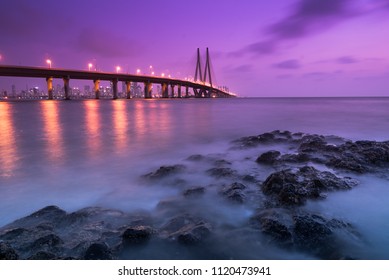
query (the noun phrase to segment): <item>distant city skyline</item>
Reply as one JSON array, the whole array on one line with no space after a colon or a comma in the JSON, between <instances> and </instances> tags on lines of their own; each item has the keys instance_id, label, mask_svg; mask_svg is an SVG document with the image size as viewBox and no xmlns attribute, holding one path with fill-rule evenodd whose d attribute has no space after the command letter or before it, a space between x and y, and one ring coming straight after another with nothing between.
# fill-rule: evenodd
<instances>
[{"instance_id":1,"label":"distant city skyline","mask_svg":"<svg viewBox=\"0 0 389 280\"><path fill-rule=\"evenodd\" d=\"M65 3L45 0L30 1L24 0L3 0L0 12L0 64L90 70L95 69L108 72L141 73L154 72L156 76L164 74L180 78L195 76L196 50L200 48L205 59L205 48L209 46L215 83L221 86L226 86L241 96L389 96L389 28L389 0L317 0L241 1L227 0L222 2L201 0L195 1L127 1L123 0L101 1L70 0ZM0 90L16 91L37 86L44 88L46 82L39 79L9 78L0 77ZM71 86L83 88L91 83L76 81L71 81Z\"/></svg>"}]
</instances>

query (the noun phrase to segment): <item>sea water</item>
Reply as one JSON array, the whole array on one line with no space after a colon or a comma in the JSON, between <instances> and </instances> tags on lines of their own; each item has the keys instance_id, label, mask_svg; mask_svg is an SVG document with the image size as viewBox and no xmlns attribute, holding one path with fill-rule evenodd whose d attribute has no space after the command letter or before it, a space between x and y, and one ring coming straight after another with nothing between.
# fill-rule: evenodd
<instances>
[{"instance_id":1,"label":"sea water","mask_svg":"<svg viewBox=\"0 0 389 280\"><path fill-rule=\"evenodd\" d=\"M258 156L259 151L230 151L231 142L237 138L277 130L334 135L353 140L389 140L389 98L235 98L231 99L129 100L37 101L0 102L0 227L19 218L48 205L56 205L70 212L89 206L99 206L113 208L128 212L140 210L156 214L160 202L176 197L183 190L157 181L150 187L145 187L139 180L141 175L154 171L163 165L184 164L190 172L186 172L185 179L192 186L205 186L215 183L204 171L209 166L202 166L186 160L190 155L199 154L224 158L233 163L233 169L247 170L265 178L271 170L263 170L242 160L242 153L246 153L245 158ZM364 237L367 245L354 252L359 258L376 259L389 259L389 181L370 175L358 177L360 184L351 191L330 194L324 201L309 202L305 207L332 217L343 219L353 224ZM255 211L256 205L237 207L211 197L205 197L200 204L188 205L215 224L228 224L239 228ZM255 253L243 249L235 256L243 258L305 258L301 255L285 254L274 248ZM240 249L249 243L236 241ZM254 238L248 232L246 239Z\"/></svg>"}]
</instances>

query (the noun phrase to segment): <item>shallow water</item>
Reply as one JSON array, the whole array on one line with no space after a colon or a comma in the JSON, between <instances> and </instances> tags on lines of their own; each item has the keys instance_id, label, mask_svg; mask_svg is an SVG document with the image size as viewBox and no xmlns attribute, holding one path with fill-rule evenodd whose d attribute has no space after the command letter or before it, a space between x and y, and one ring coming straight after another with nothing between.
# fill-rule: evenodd
<instances>
[{"instance_id":1,"label":"shallow water","mask_svg":"<svg viewBox=\"0 0 389 280\"><path fill-rule=\"evenodd\" d=\"M161 216L161 221L166 218L158 206L161 201L173 200L182 193L182 188L169 182L158 182L146 186L140 179L141 175L154 171L160 166L179 163L188 166L185 174L179 178L186 181L184 188L201 185L223 184L223 180L216 180L206 175L205 171L212 164L191 162L184 159L193 154L215 154L232 162L232 169L265 178L272 170L260 169L247 158L258 156L261 150L240 152L230 150L230 141L243 136L254 135L278 129L299 132L336 135L354 140L388 140L389 98L294 98L272 99L251 98L247 99L177 100L102 100L68 101L0 102L0 227L47 205L57 205L67 211L74 211L87 206L100 206L114 208L126 211L144 210ZM353 191L330 194L325 201L307 203L310 209L350 221L365 237L368 244L354 253L361 258L389 258L388 224L389 210L388 181L367 176L359 179L361 183ZM261 201L257 196L250 205L238 206L225 202L210 186L205 198L185 207L189 211L198 211L220 226L242 227ZM263 250L263 244L258 245L262 253L254 253L241 249L249 243L247 238L239 247L242 251L237 257L256 258L306 258L300 254L279 252L275 248ZM255 184L249 187L255 190Z\"/></svg>"}]
</instances>

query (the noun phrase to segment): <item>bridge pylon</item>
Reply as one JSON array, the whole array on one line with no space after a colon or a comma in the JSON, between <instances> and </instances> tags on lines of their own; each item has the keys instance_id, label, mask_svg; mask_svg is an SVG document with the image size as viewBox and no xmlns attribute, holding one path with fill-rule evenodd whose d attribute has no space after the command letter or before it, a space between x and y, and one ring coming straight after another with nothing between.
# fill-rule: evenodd
<instances>
[{"instance_id":1,"label":"bridge pylon","mask_svg":"<svg viewBox=\"0 0 389 280\"><path fill-rule=\"evenodd\" d=\"M198 47L197 52L197 58L196 69L194 78L195 82L199 82L204 85L206 84L208 79L208 81L211 87L213 87L212 83L212 79L210 65L210 61L209 50L207 46L206 51L206 61L205 65L204 72L202 72L201 63L200 49ZM208 90L208 91L201 87L197 89L194 89L195 95L195 97L210 97L211 93L212 90Z\"/></svg>"}]
</instances>

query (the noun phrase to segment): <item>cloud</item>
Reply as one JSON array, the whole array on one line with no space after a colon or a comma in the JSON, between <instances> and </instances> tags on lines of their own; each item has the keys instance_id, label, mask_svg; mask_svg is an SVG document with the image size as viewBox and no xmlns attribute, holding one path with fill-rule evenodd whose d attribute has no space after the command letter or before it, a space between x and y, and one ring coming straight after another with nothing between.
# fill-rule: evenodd
<instances>
[{"instance_id":1,"label":"cloud","mask_svg":"<svg viewBox=\"0 0 389 280\"><path fill-rule=\"evenodd\" d=\"M87 28L82 30L78 36L75 43L75 48L80 51L85 52L97 56L112 58L134 56L142 51L142 47L138 43L119 36L115 34L108 30L104 30L91 28Z\"/></svg>"},{"instance_id":2,"label":"cloud","mask_svg":"<svg viewBox=\"0 0 389 280\"><path fill-rule=\"evenodd\" d=\"M343 21L347 18L353 15L349 7L350 0L300 0L294 8L291 14L278 22L266 28L266 33L269 35L274 37L279 40L286 40L304 37L320 30L324 30L337 23Z\"/></svg>"},{"instance_id":3,"label":"cloud","mask_svg":"<svg viewBox=\"0 0 389 280\"><path fill-rule=\"evenodd\" d=\"M351 64L358 63L359 61L353 57L351 56L343 56L336 59L336 61L337 63L342 64Z\"/></svg>"},{"instance_id":4,"label":"cloud","mask_svg":"<svg viewBox=\"0 0 389 280\"><path fill-rule=\"evenodd\" d=\"M351 8L352 0L299 0L291 9L288 15L271 25L264 28L264 39L260 40L249 45L236 52L232 53L235 55L241 55L249 53L254 54L263 55L275 53L283 42L287 41L300 39L321 32L357 15L357 13Z\"/></svg>"},{"instance_id":5,"label":"cloud","mask_svg":"<svg viewBox=\"0 0 389 280\"><path fill-rule=\"evenodd\" d=\"M301 68L301 65L299 61L294 59L290 59L292 60L286 60L272 65L274 66L274 67L282 69L296 69Z\"/></svg>"}]
</instances>

